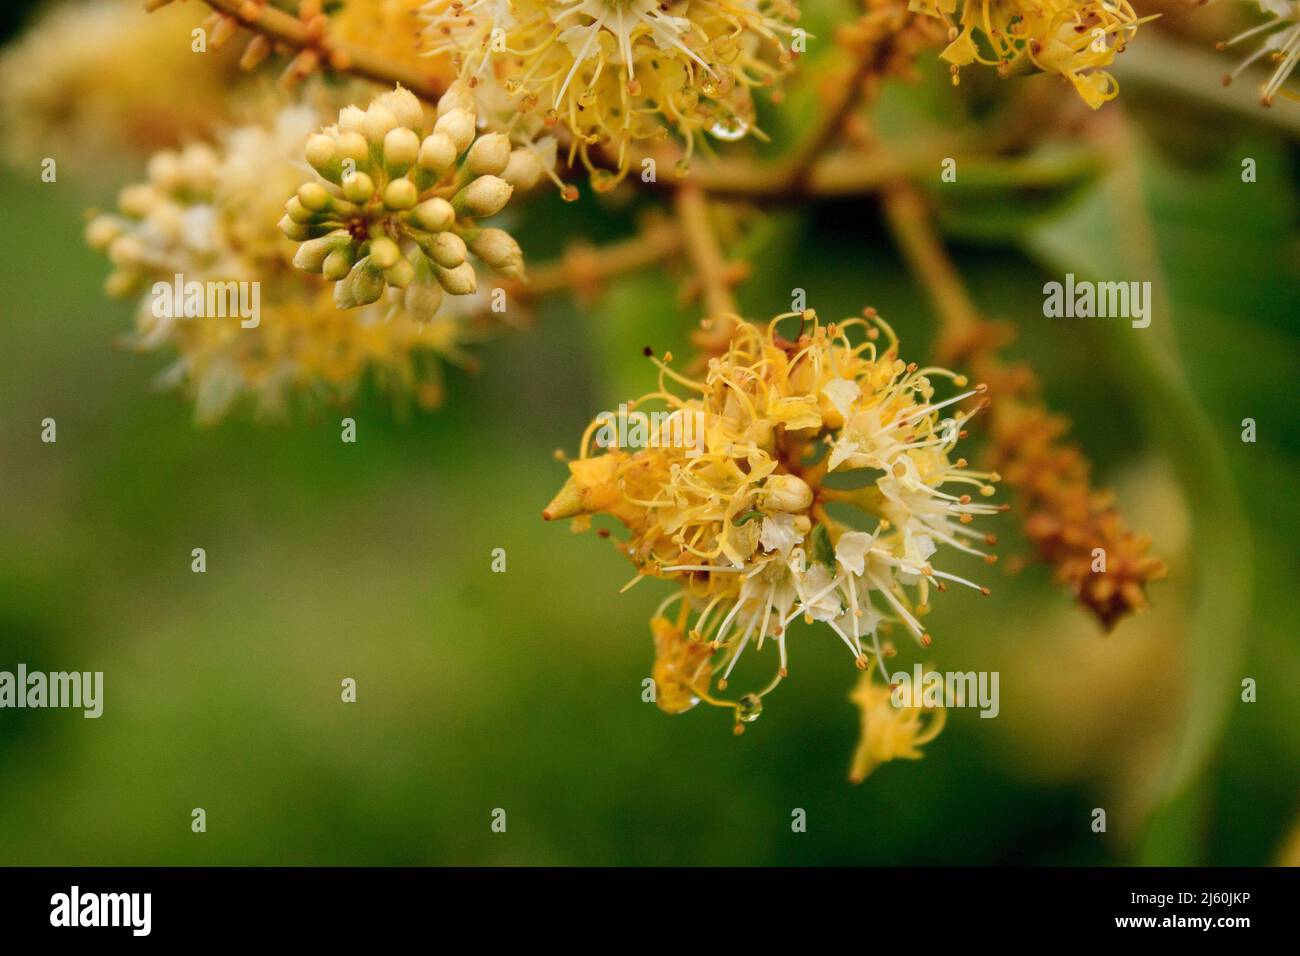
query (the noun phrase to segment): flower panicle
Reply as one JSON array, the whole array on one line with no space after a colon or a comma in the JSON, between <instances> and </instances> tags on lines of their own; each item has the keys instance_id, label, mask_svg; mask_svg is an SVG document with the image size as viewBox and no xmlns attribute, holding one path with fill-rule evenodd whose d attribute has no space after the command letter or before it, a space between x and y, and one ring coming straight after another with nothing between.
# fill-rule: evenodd
<instances>
[{"instance_id":1,"label":"flower panicle","mask_svg":"<svg viewBox=\"0 0 1300 956\"><path fill-rule=\"evenodd\" d=\"M288 201L279 228L300 244L293 264L334 282L336 304L343 310L376 302L389 288L403 290L406 310L419 319L431 319L442 305L443 295L470 296L478 290L478 274L470 255L494 273L509 278L523 277L523 256L517 241L504 229L479 226L477 219L494 216L505 208L516 188L530 189L543 175L542 159L530 146L515 147L504 133L479 133L473 101L453 90L439 100L436 120L428 125L420 100L401 86L374 99L365 110L351 105L340 112L338 122L307 138L305 158L321 179L302 184Z\"/></svg>"},{"instance_id":2,"label":"flower panicle","mask_svg":"<svg viewBox=\"0 0 1300 956\"><path fill-rule=\"evenodd\" d=\"M858 668L882 667L893 648L885 638L898 627L923 648L932 642L923 620L935 595L956 584L987 594L989 589L936 566L931 557L962 552L992 562L991 536L971 528L975 518L1006 510L990 501L998 475L974 469L954 451L970 418L986 405L982 385L970 388L963 375L900 360L896 335L874 311L827 326L811 310L779 316L765 326L730 317L725 326L730 338L695 379L673 370L670 357L651 359L658 368L658 388L626 406L644 419L644 433L625 448L608 415L593 420L583 437L579 457L568 463L570 477L542 515L549 520L572 518L576 530L587 530L596 514L615 518L629 533L615 544L637 568L634 580L665 578L678 586L654 617L673 621L671 642L655 627L660 665L708 656L716 694L702 693L703 668L691 670L693 697L734 710L738 730L761 714L762 701L789 673L788 627L797 619L823 624L846 647ZM776 673L765 687L732 699L721 698L745 649L773 643L778 651ZM939 398L944 385L957 393Z\"/></svg>"}]
</instances>

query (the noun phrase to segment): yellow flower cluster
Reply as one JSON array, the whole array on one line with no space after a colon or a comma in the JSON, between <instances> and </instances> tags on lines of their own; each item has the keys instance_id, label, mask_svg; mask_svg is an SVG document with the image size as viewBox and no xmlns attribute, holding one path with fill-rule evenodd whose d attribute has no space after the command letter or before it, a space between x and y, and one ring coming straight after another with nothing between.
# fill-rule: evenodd
<instances>
[{"instance_id":1,"label":"yellow flower cluster","mask_svg":"<svg viewBox=\"0 0 1300 956\"><path fill-rule=\"evenodd\" d=\"M514 100L517 123L541 113L544 125L560 125L570 136L570 161L579 155L597 188L610 188L629 170L629 144L674 133L684 141L688 161L700 130L724 141L738 140L755 129L754 88L771 85L793 58L783 38L791 36L798 11L791 0L497 0L433 0L426 6L428 46L433 53L449 53L458 64L461 77L475 87L500 88Z\"/></svg>"},{"instance_id":2,"label":"yellow flower cluster","mask_svg":"<svg viewBox=\"0 0 1300 956\"><path fill-rule=\"evenodd\" d=\"M880 636L898 624L925 647L931 640L922 622L933 594L953 582L987 593L987 589L933 566L930 559L941 548L993 558L976 546L993 538L970 528L973 517L1005 509L978 499L993 495L996 475L972 470L952 453L968 418L983 405L982 386L938 400L935 386L945 379L962 390L966 379L945 370L902 362L892 330L870 309L865 316L823 326L811 311L780 316L764 327L733 319L728 344L698 380L681 375L661 360L658 388L627 406L622 416L601 415L586 429L579 458L569 463L570 478L542 515L548 519L573 518L580 531L598 514L619 519L630 534L617 544L644 577L667 578L680 586L654 616L656 700L667 712L681 712L701 700L734 709L738 728L760 715L763 697L778 685L788 671L787 627L798 618L827 625L863 670L873 661L882 674L891 649ZM710 692L711 679L721 693L746 647L776 644L779 664L767 687L727 701ZM845 512L867 522L864 531ZM976 408L958 410L974 397Z\"/></svg>"},{"instance_id":3,"label":"yellow flower cluster","mask_svg":"<svg viewBox=\"0 0 1300 956\"><path fill-rule=\"evenodd\" d=\"M1017 70L1028 68L1059 74L1069 80L1086 103L1094 109L1118 95L1118 84L1105 69L1126 46L1140 23L1152 18L1139 18L1127 0L962 0L959 28L953 22L958 0L910 0L911 10L940 18L949 24L951 42L941 55L951 64L955 84L960 67L975 63L994 67L1003 78Z\"/></svg>"},{"instance_id":4,"label":"yellow flower cluster","mask_svg":"<svg viewBox=\"0 0 1300 956\"><path fill-rule=\"evenodd\" d=\"M406 310L419 320L431 319L442 305L444 291L455 297L477 292L477 275L469 253L495 272L515 279L523 276L523 257L517 242L503 229L479 227L474 218L493 216L504 208L516 187L532 188L543 172L537 153L529 148L513 149L505 133L477 134L473 102L446 95L439 101L437 122L427 131L422 104L401 86L374 99L366 110L351 105L340 112L338 122L307 139L305 156L322 180L301 185L288 203L279 227L288 237L303 243L293 261L297 267L335 281L335 302L344 309L377 301L387 289L402 289Z\"/></svg>"},{"instance_id":5,"label":"yellow flower cluster","mask_svg":"<svg viewBox=\"0 0 1300 956\"><path fill-rule=\"evenodd\" d=\"M160 376L163 385L179 388L196 400L195 415L200 424L216 422L241 400L249 399L260 416L281 417L294 401L346 402L367 378L402 402L412 398L421 407L435 407L442 398L440 359L468 361L458 345L474 334L469 326L487 321L483 302L475 299L442 310L433 322L419 322L406 311L399 295L348 313L337 309L324 280L293 268L294 244L275 227L285 196L313 175L300 161L303 142L320 121L313 109L283 108L270 123L236 127L215 145L197 144L156 154L149 163L149 181L126 187L119 196L119 212L95 217L86 229L89 244L105 251L114 268L106 283L110 295L140 297L132 346L141 350L173 348L180 357ZM246 284L255 289L260 313L253 322L238 316L186 315L166 306L174 284Z\"/></svg>"}]
</instances>

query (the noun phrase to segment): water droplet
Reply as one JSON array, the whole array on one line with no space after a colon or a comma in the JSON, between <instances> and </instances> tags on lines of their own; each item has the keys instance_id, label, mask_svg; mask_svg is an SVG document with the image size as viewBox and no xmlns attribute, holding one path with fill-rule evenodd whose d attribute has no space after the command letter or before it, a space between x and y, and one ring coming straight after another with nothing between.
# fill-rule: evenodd
<instances>
[{"instance_id":1,"label":"water droplet","mask_svg":"<svg viewBox=\"0 0 1300 956\"><path fill-rule=\"evenodd\" d=\"M751 723L757 720L762 711L762 702L759 696L753 693L742 696L738 702L736 714L739 721L743 723Z\"/></svg>"},{"instance_id":2,"label":"water droplet","mask_svg":"<svg viewBox=\"0 0 1300 956\"><path fill-rule=\"evenodd\" d=\"M749 124L742 119L734 116L718 120L709 130L710 135L720 140L730 142L738 141L746 136L749 130Z\"/></svg>"}]
</instances>

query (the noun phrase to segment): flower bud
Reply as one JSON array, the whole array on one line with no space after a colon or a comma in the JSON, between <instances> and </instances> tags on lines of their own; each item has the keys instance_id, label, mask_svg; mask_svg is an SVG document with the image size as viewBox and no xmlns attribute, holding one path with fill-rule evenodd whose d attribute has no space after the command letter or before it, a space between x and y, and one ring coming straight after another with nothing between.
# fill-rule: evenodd
<instances>
[{"instance_id":1,"label":"flower bud","mask_svg":"<svg viewBox=\"0 0 1300 956\"><path fill-rule=\"evenodd\" d=\"M474 180L456 194L452 205L461 213L476 217L485 217L493 215L506 205L513 191L513 187L502 179L491 175L485 175Z\"/></svg>"},{"instance_id":2,"label":"flower bud","mask_svg":"<svg viewBox=\"0 0 1300 956\"><path fill-rule=\"evenodd\" d=\"M343 186L345 197L349 200L356 203L365 203L372 197L375 191L375 184L369 175L363 172L355 172L350 176L346 177Z\"/></svg>"},{"instance_id":3,"label":"flower bud","mask_svg":"<svg viewBox=\"0 0 1300 956\"><path fill-rule=\"evenodd\" d=\"M158 194L154 187L148 184L134 184L123 188L118 195L118 207L124 214L133 218L144 218L148 213L150 209L158 200Z\"/></svg>"},{"instance_id":4,"label":"flower bud","mask_svg":"<svg viewBox=\"0 0 1300 956\"><path fill-rule=\"evenodd\" d=\"M511 148L508 136L501 133L492 133L478 137L468 151L465 166L472 175L477 176L488 174L497 175L503 172L507 166L511 155Z\"/></svg>"},{"instance_id":5,"label":"flower bud","mask_svg":"<svg viewBox=\"0 0 1300 956\"><path fill-rule=\"evenodd\" d=\"M440 266L435 266L435 272L439 282L446 291L454 295L467 295L475 292L477 286L475 273L471 263L465 262L451 270Z\"/></svg>"},{"instance_id":6,"label":"flower bud","mask_svg":"<svg viewBox=\"0 0 1300 956\"><path fill-rule=\"evenodd\" d=\"M467 250L464 240L452 232L440 232L428 243L423 247L431 259L438 265L448 269L453 269L466 262Z\"/></svg>"},{"instance_id":7,"label":"flower bud","mask_svg":"<svg viewBox=\"0 0 1300 956\"><path fill-rule=\"evenodd\" d=\"M438 119L433 131L444 133L453 141L457 155L463 153L473 141L475 136L475 120L473 114L465 109L453 109Z\"/></svg>"},{"instance_id":8,"label":"flower bud","mask_svg":"<svg viewBox=\"0 0 1300 956\"><path fill-rule=\"evenodd\" d=\"M512 236L503 230L495 228L485 228L470 242L470 247L474 254L493 270L512 278L521 278L523 274L523 259L522 250Z\"/></svg>"},{"instance_id":9,"label":"flower bud","mask_svg":"<svg viewBox=\"0 0 1300 956\"><path fill-rule=\"evenodd\" d=\"M396 242L388 236L382 236L371 241L369 249L369 260L380 269L389 269L401 258L401 252Z\"/></svg>"},{"instance_id":10,"label":"flower bud","mask_svg":"<svg viewBox=\"0 0 1300 956\"><path fill-rule=\"evenodd\" d=\"M784 512L804 511L812 505L813 493L809 485L797 476L788 474L777 474L769 477L764 486L765 496L762 503L768 510Z\"/></svg>"},{"instance_id":11,"label":"flower bud","mask_svg":"<svg viewBox=\"0 0 1300 956\"><path fill-rule=\"evenodd\" d=\"M310 212L321 212L328 209L332 198L329 192L318 183L306 183L299 187L297 197L302 206Z\"/></svg>"},{"instance_id":12,"label":"flower bud","mask_svg":"<svg viewBox=\"0 0 1300 956\"><path fill-rule=\"evenodd\" d=\"M337 249L350 243L352 239L345 230L336 230L327 235L303 242L298 248L293 259L293 264L296 268L313 273L320 273L327 256Z\"/></svg>"},{"instance_id":13,"label":"flower bud","mask_svg":"<svg viewBox=\"0 0 1300 956\"><path fill-rule=\"evenodd\" d=\"M361 130L368 142L374 145L379 145L383 143L387 134L392 130L398 127L398 122L392 111L377 101L372 103L366 111Z\"/></svg>"},{"instance_id":14,"label":"flower bud","mask_svg":"<svg viewBox=\"0 0 1300 956\"><path fill-rule=\"evenodd\" d=\"M398 83L396 88L379 96L377 101L386 107L393 115L400 126L416 129L421 128L424 124L423 109L418 97Z\"/></svg>"},{"instance_id":15,"label":"flower bud","mask_svg":"<svg viewBox=\"0 0 1300 956\"><path fill-rule=\"evenodd\" d=\"M421 143L418 136L411 128L399 127L390 131L384 138L383 154L385 165L391 175L400 175L416 161Z\"/></svg>"},{"instance_id":16,"label":"flower bud","mask_svg":"<svg viewBox=\"0 0 1300 956\"><path fill-rule=\"evenodd\" d=\"M384 203L388 208L398 210L406 210L414 207L418 199L418 190L414 183L405 178L399 178L391 181L384 190Z\"/></svg>"},{"instance_id":17,"label":"flower bud","mask_svg":"<svg viewBox=\"0 0 1300 956\"><path fill-rule=\"evenodd\" d=\"M350 242L332 250L324 259L321 271L323 276L328 280L337 281L346 277L354 264L354 260L352 244Z\"/></svg>"},{"instance_id":18,"label":"flower bud","mask_svg":"<svg viewBox=\"0 0 1300 956\"><path fill-rule=\"evenodd\" d=\"M504 171L500 173L502 179L521 191L531 190L538 182L544 173L544 165L542 159L532 148L519 148L512 151Z\"/></svg>"},{"instance_id":19,"label":"flower bud","mask_svg":"<svg viewBox=\"0 0 1300 956\"><path fill-rule=\"evenodd\" d=\"M335 143L335 153L338 159L343 160L351 159L358 166L369 165L369 147L365 137L356 132L347 132L339 136Z\"/></svg>"},{"instance_id":20,"label":"flower bud","mask_svg":"<svg viewBox=\"0 0 1300 956\"><path fill-rule=\"evenodd\" d=\"M90 247L96 250L105 250L116 238L122 234L123 229L122 224L110 216L102 215L96 217L88 223L85 234L85 240Z\"/></svg>"},{"instance_id":21,"label":"flower bud","mask_svg":"<svg viewBox=\"0 0 1300 956\"><path fill-rule=\"evenodd\" d=\"M440 118L452 110L461 109L474 113L476 107L474 98L469 86L465 82L457 81L450 85L439 99L437 105L437 114Z\"/></svg>"},{"instance_id":22,"label":"flower bud","mask_svg":"<svg viewBox=\"0 0 1300 956\"><path fill-rule=\"evenodd\" d=\"M357 305L367 305L379 300L387 286L382 272L366 257L357 262L349 276L351 294Z\"/></svg>"},{"instance_id":23,"label":"flower bud","mask_svg":"<svg viewBox=\"0 0 1300 956\"><path fill-rule=\"evenodd\" d=\"M405 288L411 284L415 277L415 269L411 262L404 258L400 258L394 265L384 270L383 275L388 285L401 289Z\"/></svg>"},{"instance_id":24,"label":"flower bud","mask_svg":"<svg viewBox=\"0 0 1300 956\"><path fill-rule=\"evenodd\" d=\"M428 232L441 232L451 227L455 220L455 211L450 202L444 199L435 197L425 201L416 206L411 214L412 220L417 227Z\"/></svg>"},{"instance_id":25,"label":"flower bud","mask_svg":"<svg viewBox=\"0 0 1300 956\"><path fill-rule=\"evenodd\" d=\"M443 132L436 132L425 138L421 145L418 156L419 165L423 168L440 175L453 166L458 154L455 144L449 135Z\"/></svg>"},{"instance_id":26,"label":"flower bud","mask_svg":"<svg viewBox=\"0 0 1300 956\"><path fill-rule=\"evenodd\" d=\"M361 133L364 126L366 111L355 105L349 105L340 110L337 124L338 130L342 133L354 132Z\"/></svg>"},{"instance_id":27,"label":"flower bud","mask_svg":"<svg viewBox=\"0 0 1300 956\"><path fill-rule=\"evenodd\" d=\"M406 287L403 299L405 309L412 319L421 322L430 321L436 314L441 305L443 298L443 288L435 282L415 282Z\"/></svg>"}]
</instances>

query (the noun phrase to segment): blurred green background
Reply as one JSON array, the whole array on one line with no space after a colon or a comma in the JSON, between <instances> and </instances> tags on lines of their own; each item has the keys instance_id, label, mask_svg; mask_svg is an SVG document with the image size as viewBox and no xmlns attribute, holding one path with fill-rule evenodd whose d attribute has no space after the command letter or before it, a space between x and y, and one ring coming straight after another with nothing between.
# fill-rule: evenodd
<instances>
[{"instance_id":1,"label":"blurred green background","mask_svg":"<svg viewBox=\"0 0 1300 956\"><path fill-rule=\"evenodd\" d=\"M1293 592L1298 567L1300 442L1293 383L1297 368L1296 124L1214 106L1190 76L1191 92L1137 78L1121 93L1125 162L1098 176L1068 136L1035 146L1034 157L1075 171L1028 184L993 162L991 176L933 190L957 264L982 308L1019 326L1016 354L1031 360L1133 527L1151 532L1172 573L1150 591L1154 609L1104 636L1036 564L1019 574L960 564L995 588L991 599L951 592L935 607L931 661L941 668L1001 671L1000 719L957 710L922 761L886 764L858 788L845 782L858 716L846 697L857 676L832 634L796 625L791 676L743 737L732 736L728 714L703 708L670 718L639 697L652 656L647 617L668 591L653 581L619 596L631 569L604 541L541 522L539 512L566 475L552 450L572 451L591 416L649 388L644 345L685 355L696 307L679 302L676 276L651 271L617 281L594 309L548 298L535 327L477 347L481 373L449 372L447 404L437 413L396 416L383 396L365 394L356 407L357 444L340 443L338 414L264 427L238 415L212 430L195 429L188 404L150 389L166 358L114 351L132 307L101 296L105 262L82 244L83 211L139 176L139 158L41 183L38 163L20 161L0 176L5 227L0 247L0 669L103 670L106 708L98 721L71 711L0 710L0 864L1268 864L1282 861L1300 818L1300 664ZM745 242L756 269L738 295L754 319L785 310L795 286L824 317L876 306L901 334L904 358L926 357L935 320L868 196L768 213ZM983 120L1011 87L968 75L954 92L941 65L924 56L919 84L887 87L879 127L901 138ZM1041 284L1065 273L1163 282L1150 330L1115 320L1043 319ZM627 236L635 213L662 200L598 203L587 191L572 207L547 194L528 208L519 237L533 263L560 253L565 238ZM1011 516L1001 520L1003 559L1024 551ZM813 28L844 12L829 3L810 12ZM796 133L810 104L794 95L789 126ZM339 702L342 678L357 679L358 703ZM1241 183L1241 157L1257 159L1258 182ZM44 417L58 420L58 444L40 443ZM1091 808L1107 808L1108 833L1091 832ZM1259 682L1258 703L1240 702L1242 678ZM207 549L207 574L190 572L193 547ZM1258 421L1258 442L1241 443L1242 418ZM190 832L193 807L207 810L207 833ZM491 573L492 549L507 550L508 572ZM507 810L508 832L492 834L490 813ZM791 832L792 809L807 810L807 833ZM1152 39L1179 50L1196 44L1169 33ZM1124 58L1145 56L1141 34Z\"/></svg>"}]
</instances>

